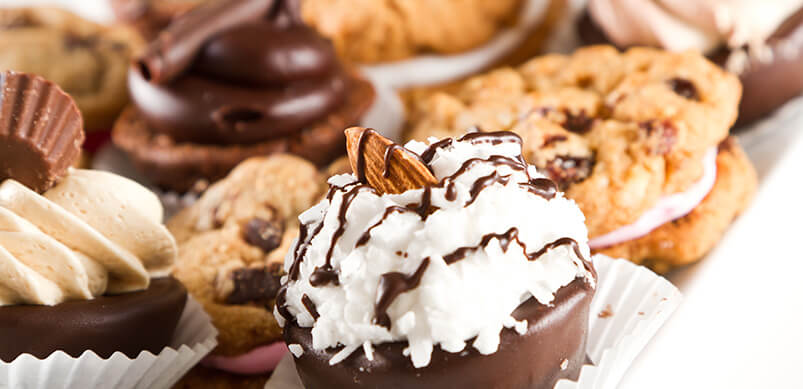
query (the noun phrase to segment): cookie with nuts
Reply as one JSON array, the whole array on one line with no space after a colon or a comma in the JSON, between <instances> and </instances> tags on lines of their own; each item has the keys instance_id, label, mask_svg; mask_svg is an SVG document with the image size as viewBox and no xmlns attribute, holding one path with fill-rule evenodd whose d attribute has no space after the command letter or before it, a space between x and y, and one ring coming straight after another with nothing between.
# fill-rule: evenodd
<instances>
[{"instance_id":1,"label":"cookie with nuts","mask_svg":"<svg viewBox=\"0 0 803 389\"><path fill-rule=\"evenodd\" d=\"M736 118L741 87L737 78L725 72L695 52L673 53L652 49L637 48L622 52L607 46L595 46L580 49L571 55L549 55L533 59L517 68L500 68L470 79L458 85L420 95L412 104L406 138L421 140L429 137L457 136L470 128L485 130L511 129L523 138L525 158L557 183L567 196L575 200L586 215L592 249L625 257L663 271L698 260L718 241L730 221L745 207L756 185L756 174L735 140L728 140L727 157L718 145L727 139L729 130ZM665 225L687 225L694 224L697 237L691 242L685 228L667 229ZM721 207L715 212L696 212L714 197ZM739 183L723 186L723 181Z\"/></svg>"},{"instance_id":2,"label":"cookie with nuts","mask_svg":"<svg viewBox=\"0 0 803 389\"><path fill-rule=\"evenodd\" d=\"M168 227L176 236L180 252L173 274L184 283L191 294L203 305L219 332L218 346L207 360L183 381L187 385L202 376L206 383L219 380L233 387L252 382L255 376L267 379L270 366L265 366L266 371L254 371L254 366L263 364L262 358L274 347L274 354L282 350L281 331L273 316L273 307L283 271L282 266L284 258L298 232L298 215L321 198L325 189L325 180L314 165L300 158L288 155L276 155L270 157L252 158L242 163L224 179L212 185L194 205L183 210L168 222Z\"/></svg>"}]
</instances>

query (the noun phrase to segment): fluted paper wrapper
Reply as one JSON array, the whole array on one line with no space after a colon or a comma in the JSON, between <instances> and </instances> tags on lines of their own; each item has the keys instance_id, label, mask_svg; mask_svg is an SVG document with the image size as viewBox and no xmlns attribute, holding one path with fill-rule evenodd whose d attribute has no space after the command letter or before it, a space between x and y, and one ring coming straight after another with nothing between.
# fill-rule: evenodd
<instances>
[{"instance_id":1,"label":"fluted paper wrapper","mask_svg":"<svg viewBox=\"0 0 803 389\"><path fill-rule=\"evenodd\" d=\"M9 363L0 362L0 388L52 389L69 388L91 389L110 388L122 389L143 388L161 389L170 387L174 384L216 346L217 331L212 325L208 316L197 302L189 297L170 346L164 348L157 356L144 350L137 358L132 359L119 352L104 360L92 351L84 352L80 357L74 358L60 351L54 353L42 360L36 358L29 354L24 354Z\"/></svg>"},{"instance_id":2,"label":"fluted paper wrapper","mask_svg":"<svg viewBox=\"0 0 803 389\"><path fill-rule=\"evenodd\" d=\"M601 255L595 255L593 260L598 276L597 289L590 308L589 329L587 353L594 365L584 365L577 382L562 380L556 384L555 389L612 389L616 387L626 371L643 348L680 304L681 294L669 281L645 268L621 259L614 259ZM296 371L292 355L288 354L283 359L266 385L264 389L304 389Z\"/></svg>"}]
</instances>

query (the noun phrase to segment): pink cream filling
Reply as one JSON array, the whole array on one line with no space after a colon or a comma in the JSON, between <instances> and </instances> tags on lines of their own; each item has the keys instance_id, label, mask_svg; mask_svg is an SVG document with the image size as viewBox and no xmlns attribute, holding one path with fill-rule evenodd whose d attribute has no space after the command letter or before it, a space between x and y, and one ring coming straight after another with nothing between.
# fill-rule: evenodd
<instances>
[{"instance_id":1,"label":"pink cream filling","mask_svg":"<svg viewBox=\"0 0 803 389\"><path fill-rule=\"evenodd\" d=\"M670 195L664 196L653 207L647 211L635 222L589 240L590 249L600 249L644 236L661 225L686 215L699 205L711 190L716 180L717 170L716 161L717 149L715 146L704 155L704 170L702 178L691 186L688 190Z\"/></svg>"},{"instance_id":2,"label":"pink cream filling","mask_svg":"<svg viewBox=\"0 0 803 389\"><path fill-rule=\"evenodd\" d=\"M246 375L255 375L264 374L273 371L276 367L281 359L286 353L288 349L284 342L278 342L267 345L258 347L244 354L236 356L230 357L210 355L203 359L201 363L204 367L212 368L235 374Z\"/></svg>"}]
</instances>

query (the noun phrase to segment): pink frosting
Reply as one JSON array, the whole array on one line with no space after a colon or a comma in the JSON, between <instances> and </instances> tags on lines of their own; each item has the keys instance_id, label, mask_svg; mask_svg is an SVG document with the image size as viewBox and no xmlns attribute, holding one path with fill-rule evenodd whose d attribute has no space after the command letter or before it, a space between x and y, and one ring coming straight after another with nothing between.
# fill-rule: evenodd
<instances>
[{"instance_id":1,"label":"pink frosting","mask_svg":"<svg viewBox=\"0 0 803 389\"><path fill-rule=\"evenodd\" d=\"M208 356L202 360L201 364L206 367L220 370L235 374L246 375L255 375L267 373L273 371L281 359L286 353L288 349L284 342L278 342L267 345L258 347L246 353L237 356L229 357L213 355Z\"/></svg>"},{"instance_id":2,"label":"pink frosting","mask_svg":"<svg viewBox=\"0 0 803 389\"><path fill-rule=\"evenodd\" d=\"M699 205L711 190L716 180L717 169L716 164L717 148L714 147L706 153L703 160L704 170L702 178L685 191L661 197L654 207L645 212L636 222L619 228L606 234L589 239L589 246L593 249L599 249L641 237L646 235L656 228L666 223L686 215Z\"/></svg>"}]
</instances>

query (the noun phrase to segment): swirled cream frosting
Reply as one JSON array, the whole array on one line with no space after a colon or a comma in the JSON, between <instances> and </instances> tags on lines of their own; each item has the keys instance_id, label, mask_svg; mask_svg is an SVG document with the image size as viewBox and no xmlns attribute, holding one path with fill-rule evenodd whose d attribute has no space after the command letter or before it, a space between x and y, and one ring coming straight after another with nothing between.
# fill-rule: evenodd
<instances>
[{"instance_id":1,"label":"swirled cream frosting","mask_svg":"<svg viewBox=\"0 0 803 389\"><path fill-rule=\"evenodd\" d=\"M0 184L0 306L20 304L55 305L68 300L88 300L104 294L118 294L148 289L150 278L167 275L177 253L175 240L162 223L163 209L157 197L147 189L130 180L107 172L84 170L71 170L61 182L40 195L11 178Z\"/></svg>"}]
</instances>

